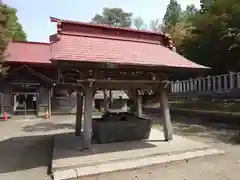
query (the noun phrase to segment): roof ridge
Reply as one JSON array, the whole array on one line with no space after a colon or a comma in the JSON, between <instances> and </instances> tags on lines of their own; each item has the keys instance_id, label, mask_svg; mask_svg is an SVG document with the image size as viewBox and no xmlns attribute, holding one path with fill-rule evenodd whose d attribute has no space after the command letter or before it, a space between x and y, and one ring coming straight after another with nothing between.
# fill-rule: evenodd
<instances>
[{"instance_id":1,"label":"roof ridge","mask_svg":"<svg viewBox=\"0 0 240 180\"><path fill-rule=\"evenodd\" d=\"M12 43L17 43L30 44L40 44L45 45L49 45L51 44L47 42L43 42L31 41L12 41Z\"/></svg>"},{"instance_id":2,"label":"roof ridge","mask_svg":"<svg viewBox=\"0 0 240 180\"><path fill-rule=\"evenodd\" d=\"M123 32L138 33L144 35L149 35L149 36L153 35L164 38L163 39L163 41L159 40L162 45L168 48L173 51L176 51L176 47L175 47L174 43L169 34L161 32L154 32L150 31L138 30L131 28L117 27L104 24L96 24L84 22L77 21L67 20L51 17L50 18L51 22L56 22L57 24L57 32L58 34L62 34L63 33L62 24L64 23L68 24L77 25L85 27L99 28L103 28L106 30L118 30ZM148 42L144 40L142 41L135 41L138 42ZM150 39L148 43L152 43ZM116 37L115 39L117 40ZM66 33L65 31L64 33ZM134 39L133 37L132 39Z\"/></svg>"},{"instance_id":3,"label":"roof ridge","mask_svg":"<svg viewBox=\"0 0 240 180\"><path fill-rule=\"evenodd\" d=\"M76 21L70 20L66 20L53 17L50 16L50 18L51 22L62 23L62 22L65 23L80 25L88 26L92 27L96 27L109 29L118 30L133 32L138 33L150 34L155 35L166 36L165 33L161 32L156 32L144 30L139 30L132 28L121 27L117 27L105 24L95 24L87 22Z\"/></svg>"}]
</instances>

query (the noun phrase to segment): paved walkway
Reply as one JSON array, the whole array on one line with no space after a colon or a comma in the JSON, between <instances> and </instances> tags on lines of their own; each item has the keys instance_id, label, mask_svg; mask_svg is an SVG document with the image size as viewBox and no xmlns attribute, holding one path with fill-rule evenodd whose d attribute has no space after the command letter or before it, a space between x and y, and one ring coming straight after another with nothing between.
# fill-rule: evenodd
<instances>
[{"instance_id":1,"label":"paved walkway","mask_svg":"<svg viewBox=\"0 0 240 180\"><path fill-rule=\"evenodd\" d=\"M51 120L37 119L13 120L5 121L7 122L0 121L0 180L48 180L52 179L47 175L47 167L51 161L51 142L52 138L51 134L66 132L72 132L74 128L74 116L55 116Z\"/></svg>"},{"instance_id":2,"label":"paved walkway","mask_svg":"<svg viewBox=\"0 0 240 180\"><path fill-rule=\"evenodd\" d=\"M159 180L163 179L174 180L200 180L204 179L219 180L239 180L240 174L240 140L238 135L240 127L234 125L230 125L222 123L202 122L200 118L189 118L177 116L173 116L173 125L176 134L190 138L196 141L205 142L225 151L226 155L218 157L210 157L175 163L162 166L155 166L138 170L105 174L95 177L82 178L79 180L118 180L123 179L130 180L134 179L141 180ZM0 122L0 180L50 180L50 177L46 175L48 165L51 159L50 154L51 134L66 132L72 132L74 129L74 116L60 116L48 121L44 120L38 120L30 119L22 121L14 121ZM159 114L154 117L158 120Z\"/></svg>"}]
</instances>

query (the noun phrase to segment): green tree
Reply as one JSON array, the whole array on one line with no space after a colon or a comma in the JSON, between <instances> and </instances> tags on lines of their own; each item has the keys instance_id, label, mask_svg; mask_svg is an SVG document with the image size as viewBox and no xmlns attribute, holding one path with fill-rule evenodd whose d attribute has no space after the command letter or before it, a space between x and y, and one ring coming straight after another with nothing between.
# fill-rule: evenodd
<instances>
[{"instance_id":1,"label":"green tree","mask_svg":"<svg viewBox=\"0 0 240 180\"><path fill-rule=\"evenodd\" d=\"M190 18L194 16L198 11L198 9L194 6L196 5L193 4L189 5L185 8L187 9L181 12L179 17L179 21L184 21L188 23L189 23Z\"/></svg>"},{"instance_id":2,"label":"green tree","mask_svg":"<svg viewBox=\"0 0 240 180\"><path fill-rule=\"evenodd\" d=\"M26 39L26 35L23 30L21 25L18 21L18 19L16 15L16 12L17 10L8 6L0 1L0 67L0 72L4 70L3 66L2 64L7 54L6 55L6 50L9 42L10 42L13 40L21 40L25 41Z\"/></svg>"},{"instance_id":3,"label":"green tree","mask_svg":"<svg viewBox=\"0 0 240 180\"><path fill-rule=\"evenodd\" d=\"M166 33L170 34L171 38L173 42L176 47L177 51L178 51L179 48L186 37L187 36L188 36L189 31L189 27L192 27L190 26L188 27L186 23L183 21L179 21L179 22L175 24L175 26L169 28L168 32Z\"/></svg>"},{"instance_id":4,"label":"green tree","mask_svg":"<svg viewBox=\"0 0 240 180\"><path fill-rule=\"evenodd\" d=\"M171 28L173 27L178 23L181 11L181 7L179 3L175 0L170 0L170 2L168 6L167 5L167 9L163 19L163 26L165 32L166 30L166 32Z\"/></svg>"},{"instance_id":5,"label":"green tree","mask_svg":"<svg viewBox=\"0 0 240 180\"><path fill-rule=\"evenodd\" d=\"M156 32L162 32L162 25L160 23L160 19L154 19L156 20L151 20L149 26L149 28L147 28L151 31Z\"/></svg>"},{"instance_id":6,"label":"green tree","mask_svg":"<svg viewBox=\"0 0 240 180\"><path fill-rule=\"evenodd\" d=\"M191 32L191 36L185 39L181 47L181 53L189 59L201 64L212 67L214 73L222 73L228 71L240 71L239 35L240 25L240 0L217 0L210 6L205 10L196 14L191 20L193 28Z\"/></svg>"},{"instance_id":7,"label":"green tree","mask_svg":"<svg viewBox=\"0 0 240 180\"><path fill-rule=\"evenodd\" d=\"M137 17L133 19L133 25L135 28L139 30L145 28L143 27L144 25L144 21L141 17Z\"/></svg>"},{"instance_id":8,"label":"green tree","mask_svg":"<svg viewBox=\"0 0 240 180\"><path fill-rule=\"evenodd\" d=\"M222 37L222 39L227 39L235 41L233 42L235 43L231 44L230 43L229 50L234 50L232 49L238 48L239 50L240 46L240 29L234 28L229 28L227 34Z\"/></svg>"},{"instance_id":9,"label":"green tree","mask_svg":"<svg viewBox=\"0 0 240 180\"><path fill-rule=\"evenodd\" d=\"M216 0L200 0L200 5L202 10L204 11L208 9L215 1Z\"/></svg>"},{"instance_id":10,"label":"green tree","mask_svg":"<svg viewBox=\"0 0 240 180\"><path fill-rule=\"evenodd\" d=\"M132 19L132 13L129 13L125 12L120 8L104 8L102 14L103 15L98 14L97 13L91 21L91 22L97 24L103 24L120 27L131 27Z\"/></svg>"},{"instance_id":11,"label":"green tree","mask_svg":"<svg viewBox=\"0 0 240 180\"><path fill-rule=\"evenodd\" d=\"M198 11L196 7L193 5L188 5L186 9L187 10L182 11L180 5L176 0L171 0L167 8L165 15L163 19L163 31L166 33L170 34L171 37L178 51L179 48L178 48L182 43L186 36L189 36L192 28L191 23L189 19L195 15Z\"/></svg>"}]
</instances>

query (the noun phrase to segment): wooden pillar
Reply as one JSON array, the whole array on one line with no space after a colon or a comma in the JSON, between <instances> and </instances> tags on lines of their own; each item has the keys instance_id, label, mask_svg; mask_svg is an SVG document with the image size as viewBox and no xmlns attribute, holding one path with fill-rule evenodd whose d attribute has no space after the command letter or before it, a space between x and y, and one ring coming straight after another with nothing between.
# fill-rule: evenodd
<instances>
[{"instance_id":1,"label":"wooden pillar","mask_svg":"<svg viewBox=\"0 0 240 180\"><path fill-rule=\"evenodd\" d=\"M177 92L180 92L180 85L179 87L180 83L178 81L176 82L177 86Z\"/></svg>"},{"instance_id":2,"label":"wooden pillar","mask_svg":"<svg viewBox=\"0 0 240 180\"><path fill-rule=\"evenodd\" d=\"M140 90L136 90L135 94L136 96L135 95L136 99L135 97L136 103L135 102L136 105L136 110L137 116L141 116L142 114L142 95L140 94Z\"/></svg>"},{"instance_id":3,"label":"wooden pillar","mask_svg":"<svg viewBox=\"0 0 240 180\"><path fill-rule=\"evenodd\" d=\"M233 72L229 72L229 87L232 91L233 88L235 88L234 83L234 73Z\"/></svg>"},{"instance_id":4,"label":"wooden pillar","mask_svg":"<svg viewBox=\"0 0 240 180\"><path fill-rule=\"evenodd\" d=\"M173 130L171 121L170 116L170 112L169 107L167 94L166 92L162 90L160 96L160 105L164 120L163 120L164 136L166 141L172 140L173 136Z\"/></svg>"},{"instance_id":5,"label":"wooden pillar","mask_svg":"<svg viewBox=\"0 0 240 180\"><path fill-rule=\"evenodd\" d=\"M198 91L202 91L202 82L200 77L198 80Z\"/></svg>"},{"instance_id":6,"label":"wooden pillar","mask_svg":"<svg viewBox=\"0 0 240 180\"><path fill-rule=\"evenodd\" d=\"M39 117L40 115L40 111L39 113L40 108L39 103L40 103L41 93L40 88L37 89L37 93L36 106L36 116Z\"/></svg>"},{"instance_id":7,"label":"wooden pillar","mask_svg":"<svg viewBox=\"0 0 240 180\"><path fill-rule=\"evenodd\" d=\"M216 89L216 77L215 76L211 77L213 78L212 84L213 82L213 88L212 88L215 93Z\"/></svg>"},{"instance_id":8,"label":"wooden pillar","mask_svg":"<svg viewBox=\"0 0 240 180\"><path fill-rule=\"evenodd\" d=\"M197 91L198 89L198 85L197 87L198 83L198 82L195 78L194 81L194 91Z\"/></svg>"},{"instance_id":9,"label":"wooden pillar","mask_svg":"<svg viewBox=\"0 0 240 180\"><path fill-rule=\"evenodd\" d=\"M193 89L194 84L193 83L193 79L190 79L190 91L192 92L194 88Z\"/></svg>"},{"instance_id":10,"label":"wooden pillar","mask_svg":"<svg viewBox=\"0 0 240 180\"><path fill-rule=\"evenodd\" d=\"M227 78L228 74L227 74L223 76L224 80L224 90L227 90L228 88Z\"/></svg>"},{"instance_id":11,"label":"wooden pillar","mask_svg":"<svg viewBox=\"0 0 240 180\"><path fill-rule=\"evenodd\" d=\"M135 90L131 90L132 100L132 112L136 113L134 112L136 112L136 107L137 109L136 104L136 97Z\"/></svg>"},{"instance_id":12,"label":"wooden pillar","mask_svg":"<svg viewBox=\"0 0 240 180\"><path fill-rule=\"evenodd\" d=\"M51 105L52 94L53 88L51 88L53 87L49 88L48 97L48 113L50 116L52 111L50 110L52 110Z\"/></svg>"},{"instance_id":13,"label":"wooden pillar","mask_svg":"<svg viewBox=\"0 0 240 180\"><path fill-rule=\"evenodd\" d=\"M104 110L107 111L108 111L109 107L109 103L107 94L107 90L105 90L103 91L104 95Z\"/></svg>"},{"instance_id":14,"label":"wooden pillar","mask_svg":"<svg viewBox=\"0 0 240 180\"><path fill-rule=\"evenodd\" d=\"M212 91L212 85L211 80L211 76L208 75L207 78L207 91Z\"/></svg>"},{"instance_id":15,"label":"wooden pillar","mask_svg":"<svg viewBox=\"0 0 240 180\"><path fill-rule=\"evenodd\" d=\"M183 92L186 92L186 81L183 81Z\"/></svg>"},{"instance_id":16,"label":"wooden pillar","mask_svg":"<svg viewBox=\"0 0 240 180\"><path fill-rule=\"evenodd\" d=\"M205 91L206 91L206 78L202 78L203 83L202 86L202 90Z\"/></svg>"},{"instance_id":17,"label":"wooden pillar","mask_svg":"<svg viewBox=\"0 0 240 180\"><path fill-rule=\"evenodd\" d=\"M186 82L186 92L189 92L190 90L190 83L188 79Z\"/></svg>"},{"instance_id":18,"label":"wooden pillar","mask_svg":"<svg viewBox=\"0 0 240 180\"><path fill-rule=\"evenodd\" d=\"M82 123L82 119L83 103L83 93L78 91L77 94L77 106L76 117L75 130L75 134L76 136L80 136L81 135Z\"/></svg>"},{"instance_id":19,"label":"wooden pillar","mask_svg":"<svg viewBox=\"0 0 240 180\"><path fill-rule=\"evenodd\" d=\"M171 84L171 92L175 92L175 83L173 81Z\"/></svg>"},{"instance_id":20,"label":"wooden pillar","mask_svg":"<svg viewBox=\"0 0 240 180\"><path fill-rule=\"evenodd\" d=\"M0 93L0 114L1 116L4 112L3 103L3 95L4 94Z\"/></svg>"},{"instance_id":21,"label":"wooden pillar","mask_svg":"<svg viewBox=\"0 0 240 180\"><path fill-rule=\"evenodd\" d=\"M237 88L240 88L240 74L238 72L237 75Z\"/></svg>"},{"instance_id":22,"label":"wooden pillar","mask_svg":"<svg viewBox=\"0 0 240 180\"><path fill-rule=\"evenodd\" d=\"M61 71L59 67L57 69L57 82L60 83Z\"/></svg>"},{"instance_id":23,"label":"wooden pillar","mask_svg":"<svg viewBox=\"0 0 240 180\"><path fill-rule=\"evenodd\" d=\"M113 101L112 94L112 90L110 90L109 93L109 108L112 109L113 107Z\"/></svg>"},{"instance_id":24,"label":"wooden pillar","mask_svg":"<svg viewBox=\"0 0 240 180\"><path fill-rule=\"evenodd\" d=\"M92 116L93 94L93 89L90 87L86 87L85 90L85 97L84 104L85 102L84 109L84 127L83 131L84 137L84 148L89 149L87 148L91 148L92 130Z\"/></svg>"},{"instance_id":25,"label":"wooden pillar","mask_svg":"<svg viewBox=\"0 0 240 180\"><path fill-rule=\"evenodd\" d=\"M219 76L221 75L217 76L218 79L217 84L218 82L217 91L221 91L222 89L222 85L221 76Z\"/></svg>"}]
</instances>

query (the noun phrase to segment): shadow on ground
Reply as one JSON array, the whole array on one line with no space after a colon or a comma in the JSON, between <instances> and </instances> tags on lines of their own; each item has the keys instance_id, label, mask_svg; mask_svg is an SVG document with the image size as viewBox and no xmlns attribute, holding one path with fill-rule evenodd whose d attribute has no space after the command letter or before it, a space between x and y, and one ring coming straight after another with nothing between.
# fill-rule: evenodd
<instances>
[{"instance_id":1,"label":"shadow on ground","mask_svg":"<svg viewBox=\"0 0 240 180\"><path fill-rule=\"evenodd\" d=\"M92 144L92 148L93 149L89 150L84 149L83 144L83 136L76 136L75 137L73 133L65 133L61 134L58 134L54 136L54 148L57 153L55 153L54 159L58 159L75 157L92 155L116 152L122 152L132 150L151 148L156 147L156 145L152 144L152 141L142 140L131 141L125 142L119 142L113 143L99 144L93 137ZM161 141L156 141L159 142Z\"/></svg>"},{"instance_id":2,"label":"shadow on ground","mask_svg":"<svg viewBox=\"0 0 240 180\"><path fill-rule=\"evenodd\" d=\"M58 123L58 124L51 122L43 122L45 123L41 123L30 125L24 126L23 129L24 132L43 132L56 130L63 129L74 129L75 127L75 125L70 123Z\"/></svg>"},{"instance_id":3,"label":"shadow on ground","mask_svg":"<svg viewBox=\"0 0 240 180\"><path fill-rule=\"evenodd\" d=\"M46 167L51 163L52 136L48 135L50 136L34 136L16 137L4 140L0 142L0 173L5 173L17 171L30 169L44 166Z\"/></svg>"},{"instance_id":4,"label":"shadow on ground","mask_svg":"<svg viewBox=\"0 0 240 180\"><path fill-rule=\"evenodd\" d=\"M206 115L202 116L194 114L186 114L172 113L171 116L172 121L174 129L174 132L179 135L191 137L196 137L196 139L201 139L205 141L206 142L210 142L217 143L221 142L229 144L240 144L240 118L238 124L236 119L235 118L233 123L232 119L228 117L214 116ZM161 114L158 112L148 111L148 109L145 109L145 113L149 114L155 118L155 123L157 122L161 122L162 121Z\"/></svg>"}]
</instances>

